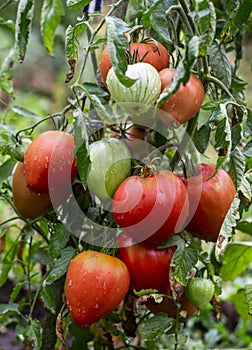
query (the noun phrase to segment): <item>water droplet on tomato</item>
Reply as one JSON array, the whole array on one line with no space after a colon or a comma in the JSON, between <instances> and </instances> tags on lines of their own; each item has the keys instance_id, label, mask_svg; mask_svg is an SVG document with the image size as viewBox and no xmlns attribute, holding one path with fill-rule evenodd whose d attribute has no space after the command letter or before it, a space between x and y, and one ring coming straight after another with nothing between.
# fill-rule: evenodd
<instances>
[{"instance_id":1,"label":"water droplet on tomato","mask_svg":"<svg viewBox=\"0 0 252 350\"><path fill-rule=\"evenodd\" d=\"M70 287L72 287L73 283L72 280L69 280L68 285Z\"/></svg>"}]
</instances>

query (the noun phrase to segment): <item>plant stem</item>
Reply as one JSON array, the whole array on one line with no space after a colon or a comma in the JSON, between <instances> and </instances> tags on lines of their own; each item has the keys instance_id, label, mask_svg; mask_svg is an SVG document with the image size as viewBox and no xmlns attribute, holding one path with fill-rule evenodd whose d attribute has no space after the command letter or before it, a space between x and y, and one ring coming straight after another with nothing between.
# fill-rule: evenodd
<instances>
[{"instance_id":1,"label":"plant stem","mask_svg":"<svg viewBox=\"0 0 252 350\"><path fill-rule=\"evenodd\" d=\"M90 50L90 48L93 42L95 37L105 23L106 22L106 18L110 16L122 3L126 1L127 0L120 0L114 4L110 10L106 15L100 22L94 30L90 33L90 37L87 49L85 51L84 58L80 72L76 82L76 84L80 84L80 82L82 79L83 74L86 66L87 60Z\"/></svg>"},{"instance_id":2,"label":"plant stem","mask_svg":"<svg viewBox=\"0 0 252 350\"><path fill-rule=\"evenodd\" d=\"M208 75L207 77L206 75L205 81L209 83L213 83L221 88L235 103L236 101L236 99L234 97L222 81L221 81L217 78L213 76Z\"/></svg>"}]
</instances>

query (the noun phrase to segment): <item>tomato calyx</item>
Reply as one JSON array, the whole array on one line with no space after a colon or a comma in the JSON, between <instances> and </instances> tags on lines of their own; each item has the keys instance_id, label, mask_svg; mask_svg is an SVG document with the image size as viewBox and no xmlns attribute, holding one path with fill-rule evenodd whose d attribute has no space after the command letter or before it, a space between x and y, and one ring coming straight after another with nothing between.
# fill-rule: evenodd
<instances>
[{"instance_id":1,"label":"tomato calyx","mask_svg":"<svg viewBox=\"0 0 252 350\"><path fill-rule=\"evenodd\" d=\"M156 157L152 159L149 164L146 164L142 165L138 164L135 168L140 168L140 174L138 176L141 178L146 178L152 175L156 170L156 166L154 164L155 161L160 159L160 157Z\"/></svg>"}]
</instances>

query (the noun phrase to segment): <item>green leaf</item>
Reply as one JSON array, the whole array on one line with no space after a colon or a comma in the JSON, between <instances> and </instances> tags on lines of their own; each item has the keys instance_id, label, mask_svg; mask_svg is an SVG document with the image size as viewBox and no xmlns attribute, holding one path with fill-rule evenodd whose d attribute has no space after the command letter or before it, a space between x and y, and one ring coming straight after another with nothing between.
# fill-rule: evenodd
<instances>
[{"instance_id":1,"label":"green leaf","mask_svg":"<svg viewBox=\"0 0 252 350\"><path fill-rule=\"evenodd\" d=\"M223 259L223 261L220 272L221 276L224 281L228 281L233 280L246 270L246 269L251 262L252 250L252 246L250 245L239 243L232 243L234 244L229 244L226 249Z\"/></svg>"},{"instance_id":2,"label":"green leaf","mask_svg":"<svg viewBox=\"0 0 252 350\"><path fill-rule=\"evenodd\" d=\"M4 58L0 72L0 87L3 91L12 96L14 92L13 88L13 84L12 80L14 71L13 68L15 60L16 62L17 56L16 49L12 47L8 55Z\"/></svg>"},{"instance_id":3,"label":"green leaf","mask_svg":"<svg viewBox=\"0 0 252 350\"><path fill-rule=\"evenodd\" d=\"M140 331L141 339L144 341L152 340L156 340L158 339L164 334L168 333L174 326L174 322L176 322L172 319L168 318L166 313L159 313L149 318L145 318L141 324L140 325Z\"/></svg>"},{"instance_id":4,"label":"green leaf","mask_svg":"<svg viewBox=\"0 0 252 350\"><path fill-rule=\"evenodd\" d=\"M252 173L250 168L244 175L238 188L238 190L242 195L248 202L251 202L252 192Z\"/></svg>"},{"instance_id":5,"label":"green leaf","mask_svg":"<svg viewBox=\"0 0 252 350\"><path fill-rule=\"evenodd\" d=\"M73 28L70 24L67 28L65 34L65 47L66 57L68 61L68 62L73 60L75 63L78 59L79 53L79 43L78 39L79 35L83 33L86 29L87 27L86 23L80 22L82 23L77 23Z\"/></svg>"},{"instance_id":6,"label":"green leaf","mask_svg":"<svg viewBox=\"0 0 252 350\"><path fill-rule=\"evenodd\" d=\"M250 141L244 146L243 150L243 154L248 157L252 157L252 140Z\"/></svg>"},{"instance_id":7,"label":"green leaf","mask_svg":"<svg viewBox=\"0 0 252 350\"><path fill-rule=\"evenodd\" d=\"M127 68L127 59L125 53L126 48L127 50L128 44L127 39L125 33L129 31L130 28L128 26L122 19L114 17L108 16L106 17L107 31L107 37L109 52L110 57L112 65L114 69L115 73L119 80L124 86L129 87L134 84L135 80L127 77L125 75Z\"/></svg>"},{"instance_id":8,"label":"green leaf","mask_svg":"<svg viewBox=\"0 0 252 350\"><path fill-rule=\"evenodd\" d=\"M241 316L243 320L250 320L251 318L248 311L248 305L246 304L246 300L245 289L241 289L238 291L229 298L232 300L238 313Z\"/></svg>"},{"instance_id":9,"label":"green leaf","mask_svg":"<svg viewBox=\"0 0 252 350\"><path fill-rule=\"evenodd\" d=\"M70 246L65 248L62 251L61 257L55 261L55 263L53 267L49 273L47 277L47 281L50 285L50 282L52 282L58 279L63 276L66 272L69 265L71 259L76 255L77 251L77 250Z\"/></svg>"},{"instance_id":10,"label":"green leaf","mask_svg":"<svg viewBox=\"0 0 252 350\"><path fill-rule=\"evenodd\" d=\"M66 0L66 3L67 7L71 8L72 10L76 10L81 9L90 3L93 0Z\"/></svg>"},{"instance_id":11,"label":"green leaf","mask_svg":"<svg viewBox=\"0 0 252 350\"><path fill-rule=\"evenodd\" d=\"M18 5L16 22L16 26L15 45L16 45L19 57L19 61L22 62L24 60L30 35L31 29L34 10L34 0L20 0Z\"/></svg>"},{"instance_id":12,"label":"green leaf","mask_svg":"<svg viewBox=\"0 0 252 350\"><path fill-rule=\"evenodd\" d=\"M51 56L53 53L53 45L55 34L55 32L60 22L61 18L64 14L64 8L61 0L44 0L41 11L41 22L40 22L42 37L44 44L48 51Z\"/></svg>"},{"instance_id":13,"label":"green leaf","mask_svg":"<svg viewBox=\"0 0 252 350\"><path fill-rule=\"evenodd\" d=\"M50 239L49 247L50 257L54 259L60 256L63 248L65 248L66 245L69 239L69 233L65 226L61 224L57 224L55 228L54 232Z\"/></svg>"},{"instance_id":14,"label":"green leaf","mask_svg":"<svg viewBox=\"0 0 252 350\"><path fill-rule=\"evenodd\" d=\"M240 199L236 196L233 201L227 213L223 223L221 227L215 250L216 260L220 261L232 237L233 232L233 228L236 226L237 220L239 220L240 216L239 211Z\"/></svg>"},{"instance_id":15,"label":"green leaf","mask_svg":"<svg viewBox=\"0 0 252 350\"><path fill-rule=\"evenodd\" d=\"M230 157L230 163L229 174L231 177L237 189L244 177L245 165L245 160L240 148L241 147L235 147L235 149L231 152Z\"/></svg>"},{"instance_id":16,"label":"green leaf","mask_svg":"<svg viewBox=\"0 0 252 350\"><path fill-rule=\"evenodd\" d=\"M9 29L14 35L15 31L15 22L14 24L13 20L10 19L6 20L4 18L0 17L0 26L2 26Z\"/></svg>"},{"instance_id":17,"label":"green leaf","mask_svg":"<svg viewBox=\"0 0 252 350\"><path fill-rule=\"evenodd\" d=\"M149 8L143 12L142 19L143 26L144 28L148 28L149 27L151 22L150 19L151 16L154 11L158 6L159 5L164 1L162 0L154 0L149 1Z\"/></svg>"},{"instance_id":18,"label":"green leaf","mask_svg":"<svg viewBox=\"0 0 252 350\"><path fill-rule=\"evenodd\" d=\"M179 63L177 67L176 72L170 85L165 88L160 95L156 103L156 107L158 108L173 94L179 89L181 83L186 84L189 80L191 68L192 68L198 55L199 41L199 36L193 36L188 42L185 48L185 53L182 59Z\"/></svg>"},{"instance_id":19,"label":"green leaf","mask_svg":"<svg viewBox=\"0 0 252 350\"><path fill-rule=\"evenodd\" d=\"M26 327L25 331L25 335L27 336L29 340L34 340L35 344L35 349L39 350L40 348L41 350L42 340L42 328L40 322L36 320L30 319L30 324Z\"/></svg>"},{"instance_id":20,"label":"green leaf","mask_svg":"<svg viewBox=\"0 0 252 350\"><path fill-rule=\"evenodd\" d=\"M250 235L251 237L252 235L252 222L246 221L241 221L237 224L236 229L237 230Z\"/></svg>"},{"instance_id":21,"label":"green leaf","mask_svg":"<svg viewBox=\"0 0 252 350\"><path fill-rule=\"evenodd\" d=\"M184 286L186 286L188 281L188 276L192 269L196 264L198 260L198 252L193 243L193 241L187 246L185 242L179 235L175 235L159 247L164 248L173 246L177 247L173 255L172 260L170 265L171 267L171 276Z\"/></svg>"},{"instance_id":22,"label":"green leaf","mask_svg":"<svg viewBox=\"0 0 252 350\"><path fill-rule=\"evenodd\" d=\"M252 315L252 284L247 284L245 287L245 302L248 306L248 313L251 317Z\"/></svg>"},{"instance_id":23,"label":"green leaf","mask_svg":"<svg viewBox=\"0 0 252 350\"><path fill-rule=\"evenodd\" d=\"M232 74L232 70L231 65L228 59L225 49L223 45L219 45L221 44L217 40L213 42L209 51L209 63L211 67L211 73L226 85L227 88L229 88L231 84Z\"/></svg>"},{"instance_id":24,"label":"green leaf","mask_svg":"<svg viewBox=\"0 0 252 350\"><path fill-rule=\"evenodd\" d=\"M203 56L207 54L212 43L214 39L216 27L216 18L215 9L213 3L207 0L193 0L195 11L191 12L190 14L198 28L200 34L199 41L199 56Z\"/></svg>"},{"instance_id":25,"label":"green leaf","mask_svg":"<svg viewBox=\"0 0 252 350\"><path fill-rule=\"evenodd\" d=\"M48 285L44 287L41 292L40 295L43 302L43 303L47 309L54 313L55 313L56 307L56 303L55 296L54 296L51 288L50 285Z\"/></svg>"},{"instance_id":26,"label":"green leaf","mask_svg":"<svg viewBox=\"0 0 252 350\"><path fill-rule=\"evenodd\" d=\"M198 151L202 154L204 154L205 151L208 146L210 138L211 132L211 128L208 122L207 124L202 125L199 130L196 130L193 136L193 140L196 147Z\"/></svg>"},{"instance_id":27,"label":"green leaf","mask_svg":"<svg viewBox=\"0 0 252 350\"><path fill-rule=\"evenodd\" d=\"M159 3L152 13L150 19L152 28L153 28L158 35L159 36L166 42L170 44L172 43L172 40L170 34L169 21L168 23L166 12L170 7L171 6L177 4L176 0L164 0L160 3Z\"/></svg>"},{"instance_id":28,"label":"green leaf","mask_svg":"<svg viewBox=\"0 0 252 350\"><path fill-rule=\"evenodd\" d=\"M73 124L74 128L75 152L75 154L77 158L77 165L79 173L80 178L85 188L87 187L87 180L88 172L90 164L89 152L88 137L86 126L85 118L83 113L80 109L76 109L73 114L74 114L74 120Z\"/></svg>"},{"instance_id":29,"label":"green leaf","mask_svg":"<svg viewBox=\"0 0 252 350\"><path fill-rule=\"evenodd\" d=\"M4 315L8 314L8 315L12 314L10 315L16 314L20 314L19 310L18 309L18 304L16 303L11 302L7 304L0 304L0 315Z\"/></svg>"},{"instance_id":30,"label":"green leaf","mask_svg":"<svg viewBox=\"0 0 252 350\"><path fill-rule=\"evenodd\" d=\"M0 169L0 188L5 180L10 176L14 167L16 163L16 160L12 159L14 158L10 158L5 161L5 162L1 164Z\"/></svg>"},{"instance_id":31,"label":"green leaf","mask_svg":"<svg viewBox=\"0 0 252 350\"><path fill-rule=\"evenodd\" d=\"M13 290L10 295L9 301L14 303L22 288L25 286L26 282L25 280L25 282L21 282L16 284Z\"/></svg>"},{"instance_id":32,"label":"green leaf","mask_svg":"<svg viewBox=\"0 0 252 350\"><path fill-rule=\"evenodd\" d=\"M16 106L14 106L11 108L14 113L24 117L27 117L33 119L38 120L42 119L42 117L35 113L22 107Z\"/></svg>"}]
</instances>

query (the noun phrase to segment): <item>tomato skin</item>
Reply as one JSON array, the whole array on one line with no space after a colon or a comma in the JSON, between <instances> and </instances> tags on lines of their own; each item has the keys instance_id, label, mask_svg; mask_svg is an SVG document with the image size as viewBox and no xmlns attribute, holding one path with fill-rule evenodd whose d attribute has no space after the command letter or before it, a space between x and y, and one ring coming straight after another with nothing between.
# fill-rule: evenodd
<instances>
[{"instance_id":1,"label":"tomato skin","mask_svg":"<svg viewBox=\"0 0 252 350\"><path fill-rule=\"evenodd\" d=\"M172 318L176 318L176 305L174 300L169 298L164 298L162 302L160 303L156 303L153 298L149 298L151 299L148 299L146 305L154 315L155 314L162 312L167 313L168 317ZM178 299L178 302L180 306L179 311L179 316L180 314L179 320L180 322L184 322L190 318L196 311L197 309L187 298L183 293Z\"/></svg>"},{"instance_id":2,"label":"tomato skin","mask_svg":"<svg viewBox=\"0 0 252 350\"><path fill-rule=\"evenodd\" d=\"M132 176L123 181L117 189L114 195L112 203L112 210L116 223L120 226L133 238L138 242L146 241L155 244L159 244L168 239L181 230L188 214L189 209L187 191L181 179L175 174L167 170L162 170L144 178L137 176Z\"/></svg>"},{"instance_id":3,"label":"tomato skin","mask_svg":"<svg viewBox=\"0 0 252 350\"><path fill-rule=\"evenodd\" d=\"M175 250L175 247L163 249L158 249L153 245L143 242L138 244L134 244L133 239L125 233L121 233L118 238L118 243L119 249L116 256L123 261L128 268L131 276L131 286L138 291L142 289L157 289L159 293L169 294L170 290L170 286L169 275L171 259Z\"/></svg>"},{"instance_id":4,"label":"tomato skin","mask_svg":"<svg viewBox=\"0 0 252 350\"><path fill-rule=\"evenodd\" d=\"M129 151L125 144L120 140L113 138L104 139L98 141L94 142L90 145L90 158L91 164L88 175L88 189L98 196L103 201L111 199L116 189L123 180L130 175L131 169L131 156Z\"/></svg>"},{"instance_id":5,"label":"tomato skin","mask_svg":"<svg viewBox=\"0 0 252 350\"><path fill-rule=\"evenodd\" d=\"M196 212L189 214L189 222L186 227L186 230L195 236L206 241L211 241L216 242L224 219L230 207L236 193L236 189L232 180L228 173L224 169L220 169L217 174L214 176L216 165L203 163L197 165L196 168L199 173L199 175L183 180L188 190L190 207L196 207ZM200 197L196 194L201 191Z\"/></svg>"},{"instance_id":6,"label":"tomato skin","mask_svg":"<svg viewBox=\"0 0 252 350\"><path fill-rule=\"evenodd\" d=\"M14 170L12 182L13 204L21 216L27 219L34 219L44 214L50 210L52 206L50 195L46 193L39 195L35 193L30 191L30 190L26 185L24 170L24 163L18 162Z\"/></svg>"},{"instance_id":7,"label":"tomato skin","mask_svg":"<svg viewBox=\"0 0 252 350\"><path fill-rule=\"evenodd\" d=\"M50 130L42 133L34 139L27 149L24 155L24 162L26 182L29 189L38 193L48 193L48 192L55 189L59 190L63 189L72 182L77 173L76 161L73 155L74 147L74 141L73 136L63 131L55 130Z\"/></svg>"},{"instance_id":8,"label":"tomato skin","mask_svg":"<svg viewBox=\"0 0 252 350\"><path fill-rule=\"evenodd\" d=\"M185 288L185 295L190 302L194 305L201 310L205 308L212 298L214 294L215 287L212 281L208 279L198 277L194 277L190 279L189 280L187 285Z\"/></svg>"},{"instance_id":9,"label":"tomato skin","mask_svg":"<svg viewBox=\"0 0 252 350\"><path fill-rule=\"evenodd\" d=\"M99 320L108 314L116 308L124 298L129 289L130 281L130 277L129 272L126 266L122 261L115 257L111 256L95 251L88 250L79 254L74 258L71 261L67 271L65 289L67 304L73 321L81 327L84 327Z\"/></svg>"},{"instance_id":10,"label":"tomato skin","mask_svg":"<svg viewBox=\"0 0 252 350\"><path fill-rule=\"evenodd\" d=\"M151 41L147 42L130 42L130 49L131 53L134 58L134 63L140 62L143 57L145 58L141 61L151 64L158 71L159 71L167 67L169 67L169 63L170 57L169 53L166 49L161 43L155 41ZM106 87L106 80L108 72L112 66L109 53L108 45L106 45L102 52L100 56L99 63L99 68L102 80Z\"/></svg>"},{"instance_id":11,"label":"tomato skin","mask_svg":"<svg viewBox=\"0 0 252 350\"><path fill-rule=\"evenodd\" d=\"M191 119L196 115L200 108L203 102L204 96L204 88L202 83L197 77L191 74L189 80L185 85L181 84L178 90L165 102L161 105L160 109L167 113L157 113L158 117L170 128L176 128ZM176 68L166 68L159 72L160 77L161 81L161 92L171 83L174 76L176 72Z\"/></svg>"}]
</instances>

